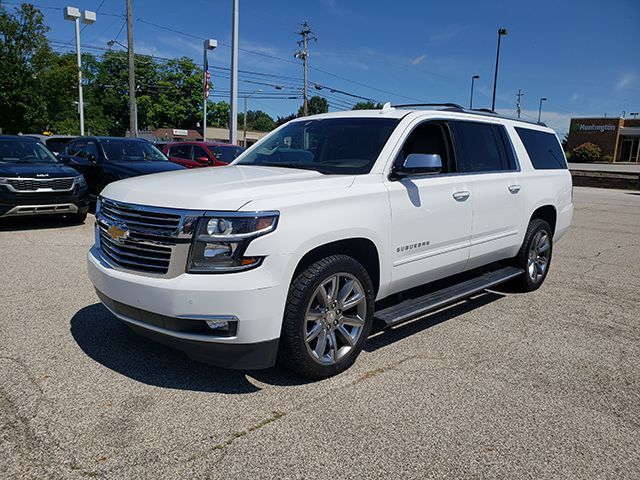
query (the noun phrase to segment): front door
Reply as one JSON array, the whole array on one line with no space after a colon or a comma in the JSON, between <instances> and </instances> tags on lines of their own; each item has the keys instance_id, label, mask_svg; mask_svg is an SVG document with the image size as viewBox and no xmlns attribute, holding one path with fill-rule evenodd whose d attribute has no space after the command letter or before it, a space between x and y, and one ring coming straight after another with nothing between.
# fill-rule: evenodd
<instances>
[{"instance_id":1,"label":"front door","mask_svg":"<svg viewBox=\"0 0 640 480\"><path fill-rule=\"evenodd\" d=\"M472 209L473 201L466 178L455 174L456 168L449 128L446 122L430 121L418 124L408 137L398 155L394 168L399 168L410 153L436 154L441 157L443 166L441 173L403 178L399 180L387 182L392 217L391 234L393 250L393 265L392 276L394 293L464 271L468 259L472 220Z\"/></svg>"}]
</instances>

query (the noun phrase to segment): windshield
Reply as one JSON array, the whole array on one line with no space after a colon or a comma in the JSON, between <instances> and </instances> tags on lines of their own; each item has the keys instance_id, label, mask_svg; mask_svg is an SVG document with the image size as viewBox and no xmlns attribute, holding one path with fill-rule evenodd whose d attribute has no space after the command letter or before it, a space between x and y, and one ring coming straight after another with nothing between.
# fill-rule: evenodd
<instances>
[{"instance_id":1,"label":"windshield","mask_svg":"<svg viewBox=\"0 0 640 480\"><path fill-rule=\"evenodd\" d=\"M378 118L332 118L294 122L266 137L259 146L239 161L237 165L273 166L314 170L327 174L364 174L369 172L383 147L398 123L398 119Z\"/></svg>"},{"instance_id":2,"label":"windshield","mask_svg":"<svg viewBox=\"0 0 640 480\"><path fill-rule=\"evenodd\" d=\"M44 146L38 141L14 139L0 139L0 162L21 163L56 163L57 161L54 155Z\"/></svg>"},{"instance_id":3,"label":"windshield","mask_svg":"<svg viewBox=\"0 0 640 480\"><path fill-rule=\"evenodd\" d=\"M153 145L143 140L113 139L103 139L100 143L104 151L105 156L108 161L117 162L130 162L153 161L168 161L167 157Z\"/></svg>"},{"instance_id":4,"label":"windshield","mask_svg":"<svg viewBox=\"0 0 640 480\"><path fill-rule=\"evenodd\" d=\"M245 149L241 147L229 146L209 146L210 151L212 152L219 161L226 163L230 163L238 157Z\"/></svg>"}]
</instances>

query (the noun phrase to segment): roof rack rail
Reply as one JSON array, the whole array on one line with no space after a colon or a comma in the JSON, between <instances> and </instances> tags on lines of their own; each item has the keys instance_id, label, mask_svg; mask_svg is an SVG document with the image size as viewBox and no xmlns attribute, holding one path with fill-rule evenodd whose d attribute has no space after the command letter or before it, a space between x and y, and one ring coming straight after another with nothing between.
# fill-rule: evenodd
<instances>
[{"instance_id":1,"label":"roof rack rail","mask_svg":"<svg viewBox=\"0 0 640 480\"><path fill-rule=\"evenodd\" d=\"M536 125L547 126L544 122L538 122L531 120L525 120L520 118L516 118L501 114L493 110L487 108L469 109L463 107L455 103L417 103L413 104L405 104L391 105L392 108L431 107L446 107L446 109L468 114L477 115L492 116Z\"/></svg>"},{"instance_id":2,"label":"roof rack rail","mask_svg":"<svg viewBox=\"0 0 640 480\"><path fill-rule=\"evenodd\" d=\"M395 108L416 107L446 107L455 109L460 110L464 110L464 108L458 104L454 103L417 103L413 104L403 104L391 105Z\"/></svg>"}]
</instances>

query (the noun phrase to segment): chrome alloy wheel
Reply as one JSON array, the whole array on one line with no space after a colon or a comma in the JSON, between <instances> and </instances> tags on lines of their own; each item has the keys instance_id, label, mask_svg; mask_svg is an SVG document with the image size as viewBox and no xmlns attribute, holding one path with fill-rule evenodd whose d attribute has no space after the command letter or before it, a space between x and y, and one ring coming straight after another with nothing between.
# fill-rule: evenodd
<instances>
[{"instance_id":1,"label":"chrome alloy wheel","mask_svg":"<svg viewBox=\"0 0 640 480\"><path fill-rule=\"evenodd\" d=\"M337 273L323 280L312 296L306 311L305 321L306 331L306 345L309 353L314 360L323 365L333 365L350 352L359 339L362 333L367 313L367 304L364 289L359 280L349 273Z\"/></svg>"},{"instance_id":2,"label":"chrome alloy wheel","mask_svg":"<svg viewBox=\"0 0 640 480\"><path fill-rule=\"evenodd\" d=\"M547 232L543 230L539 230L535 235L531 243L528 256L527 265L527 272L529 276L534 283L540 282L546 272L549 262L551 247L549 236Z\"/></svg>"}]
</instances>

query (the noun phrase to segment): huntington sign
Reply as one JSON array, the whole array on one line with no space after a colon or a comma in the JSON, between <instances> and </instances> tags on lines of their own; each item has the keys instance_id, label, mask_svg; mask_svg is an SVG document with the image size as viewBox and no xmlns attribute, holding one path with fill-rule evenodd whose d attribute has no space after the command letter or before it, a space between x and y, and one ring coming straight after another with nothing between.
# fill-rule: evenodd
<instances>
[{"instance_id":1,"label":"huntington sign","mask_svg":"<svg viewBox=\"0 0 640 480\"><path fill-rule=\"evenodd\" d=\"M614 124L607 124L603 125L589 124L573 124L571 130L577 132L598 132L615 131L618 127Z\"/></svg>"}]
</instances>

